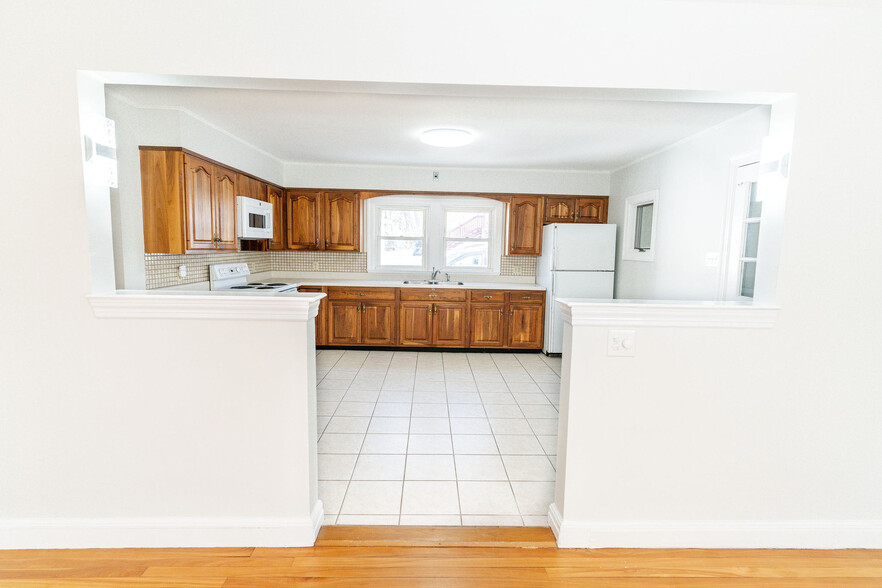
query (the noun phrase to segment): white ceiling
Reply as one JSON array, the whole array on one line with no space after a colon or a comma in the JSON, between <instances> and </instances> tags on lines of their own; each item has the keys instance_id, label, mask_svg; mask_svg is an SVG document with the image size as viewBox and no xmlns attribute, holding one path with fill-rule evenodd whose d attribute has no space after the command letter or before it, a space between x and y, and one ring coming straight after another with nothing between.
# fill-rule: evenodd
<instances>
[{"instance_id":1,"label":"white ceiling","mask_svg":"<svg viewBox=\"0 0 882 588\"><path fill-rule=\"evenodd\" d=\"M647 99L647 92L599 92L545 89L494 88L479 92L475 87L409 87L393 88L350 84L343 87L315 84L292 89L283 85L274 88L198 87L182 85L107 85L108 92L139 108L181 108L285 162L558 170L610 171L756 107L740 99L737 103L714 102L715 97L687 95L688 101L674 98ZM446 148L427 146L419 141L420 132L433 127L458 127L474 133L475 141L466 147Z\"/></svg>"}]
</instances>

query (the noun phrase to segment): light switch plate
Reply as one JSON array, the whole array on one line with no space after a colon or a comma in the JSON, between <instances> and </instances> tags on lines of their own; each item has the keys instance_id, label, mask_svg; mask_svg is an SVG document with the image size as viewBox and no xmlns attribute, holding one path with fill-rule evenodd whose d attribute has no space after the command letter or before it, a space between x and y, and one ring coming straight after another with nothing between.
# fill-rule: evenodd
<instances>
[{"instance_id":1,"label":"light switch plate","mask_svg":"<svg viewBox=\"0 0 882 588\"><path fill-rule=\"evenodd\" d=\"M706 253L705 262L706 267L715 267L719 266L720 258L720 253L712 252L710 253Z\"/></svg>"},{"instance_id":2,"label":"light switch plate","mask_svg":"<svg viewBox=\"0 0 882 588\"><path fill-rule=\"evenodd\" d=\"M608 356L635 356L635 330L611 330L608 331Z\"/></svg>"}]
</instances>

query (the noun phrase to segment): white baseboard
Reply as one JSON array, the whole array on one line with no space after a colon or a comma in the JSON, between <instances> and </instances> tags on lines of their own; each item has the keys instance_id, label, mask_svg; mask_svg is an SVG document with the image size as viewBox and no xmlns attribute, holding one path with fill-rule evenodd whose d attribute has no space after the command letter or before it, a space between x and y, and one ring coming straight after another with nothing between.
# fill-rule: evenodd
<instances>
[{"instance_id":1,"label":"white baseboard","mask_svg":"<svg viewBox=\"0 0 882 588\"><path fill-rule=\"evenodd\" d=\"M116 548L133 547L303 547L313 546L324 517L322 502L317 500L308 518L184 518L74 519L18 519L0 521L0 549Z\"/></svg>"},{"instance_id":2,"label":"white baseboard","mask_svg":"<svg viewBox=\"0 0 882 588\"><path fill-rule=\"evenodd\" d=\"M866 548L882 549L882 521L783 521L779 522L761 521L716 521L570 522L561 517L556 505L549 506L549 522L561 548L602 548L609 547L632 548L774 548L829 549Z\"/></svg>"}]
</instances>

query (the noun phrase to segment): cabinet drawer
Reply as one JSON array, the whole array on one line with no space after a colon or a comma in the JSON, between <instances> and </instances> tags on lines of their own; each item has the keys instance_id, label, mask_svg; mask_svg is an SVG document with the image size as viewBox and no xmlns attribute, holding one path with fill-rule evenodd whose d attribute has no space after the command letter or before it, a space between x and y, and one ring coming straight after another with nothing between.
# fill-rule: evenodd
<instances>
[{"instance_id":1,"label":"cabinet drawer","mask_svg":"<svg viewBox=\"0 0 882 588\"><path fill-rule=\"evenodd\" d=\"M524 290L520 291L509 291L509 303L540 303L545 301L546 295L545 291L529 291Z\"/></svg>"},{"instance_id":2,"label":"cabinet drawer","mask_svg":"<svg viewBox=\"0 0 882 588\"><path fill-rule=\"evenodd\" d=\"M395 300L396 288L370 287L328 287L328 298L334 300Z\"/></svg>"},{"instance_id":3,"label":"cabinet drawer","mask_svg":"<svg viewBox=\"0 0 882 588\"><path fill-rule=\"evenodd\" d=\"M505 302L505 291L501 290L470 290L470 298L471 302Z\"/></svg>"},{"instance_id":4,"label":"cabinet drawer","mask_svg":"<svg viewBox=\"0 0 882 588\"><path fill-rule=\"evenodd\" d=\"M466 290L462 289L432 288L402 288L400 291L400 299L404 301L466 301Z\"/></svg>"},{"instance_id":5,"label":"cabinet drawer","mask_svg":"<svg viewBox=\"0 0 882 588\"><path fill-rule=\"evenodd\" d=\"M300 292L324 292L324 288L321 286L298 286L297 291Z\"/></svg>"}]
</instances>

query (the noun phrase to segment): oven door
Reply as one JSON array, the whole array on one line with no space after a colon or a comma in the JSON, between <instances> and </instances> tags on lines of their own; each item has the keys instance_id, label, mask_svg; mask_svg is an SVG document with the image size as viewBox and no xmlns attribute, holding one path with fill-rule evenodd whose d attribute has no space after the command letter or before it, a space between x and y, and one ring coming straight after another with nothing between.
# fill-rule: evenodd
<instances>
[{"instance_id":1,"label":"oven door","mask_svg":"<svg viewBox=\"0 0 882 588\"><path fill-rule=\"evenodd\" d=\"M237 213L238 235L239 239L269 239L273 237L273 231L272 208L271 204L250 198L242 197L237 197Z\"/></svg>"}]
</instances>

